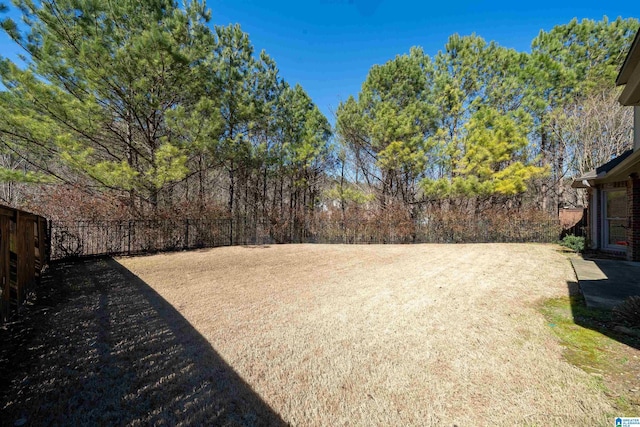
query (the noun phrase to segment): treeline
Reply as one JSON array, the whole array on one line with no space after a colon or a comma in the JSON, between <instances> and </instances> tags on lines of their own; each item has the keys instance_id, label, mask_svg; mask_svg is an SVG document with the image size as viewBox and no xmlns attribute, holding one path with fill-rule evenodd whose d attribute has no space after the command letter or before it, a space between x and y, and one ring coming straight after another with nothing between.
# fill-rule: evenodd
<instances>
[{"instance_id":1,"label":"treeline","mask_svg":"<svg viewBox=\"0 0 640 427\"><path fill-rule=\"evenodd\" d=\"M291 86L280 77L275 61L264 52L255 53L247 34L237 26L210 26L210 14L203 2L189 1L182 6L171 0L128 2L98 2L86 0L14 1L24 15L23 25L4 18L2 28L24 51L24 65L1 59L0 78L5 90L0 95L0 201L58 219L123 218L227 217L249 229L259 226L290 241L331 219L336 227L411 227L439 217L518 212L530 217L542 212L554 213L562 204L581 204L580 195L569 189L569 178L617 155L631 145L632 112L617 105L613 82L640 22L634 19L571 22L540 33L532 42L531 53L517 52L476 36L452 35L443 49L431 58L418 47L370 70L359 94L337 106L334 129L300 85Z\"/></svg>"},{"instance_id":2,"label":"treeline","mask_svg":"<svg viewBox=\"0 0 640 427\"><path fill-rule=\"evenodd\" d=\"M640 23L635 19L609 21L606 17L600 22L575 20L538 35L533 41L530 53L517 52L476 36L451 36L444 48L431 58L418 47L383 64L372 67L357 97L350 97L338 107L336 116L337 134L344 150L340 160L349 166L340 169L348 175L333 187L344 211L370 199L383 211L392 206L397 215L412 220L428 213L427 217L463 212L476 216L483 212L535 210L556 214L560 207L582 205L582 196L570 188L571 177L595 167L632 146L632 110L619 106L614 81Z\"/></svg>"},{"instance_id":3,"label":"treeline","mask_svg":"<svg viewBox=\"0 0 640 427\"><path fill-rule=\"evenodd\" d=\"M300 85L291 86L280 77L275 61L264 52L255 53L247 34L237 25L209 28L209 13L202 2L191 1L182 6L171 0L131 2L111 2L48 0L37 3L17 1L27 23L21 26L6 18L1 26L26 52L27 67L21 67L5 58L0 64L0 77L7 90L0 94L0 136L4 163L0 173L6 204L30 204L29 208L55 218L107 217L228 216L290 222L315 209L331 158L329 123ZM32 187L7 187L17 181L39 184L39 191Z\"/></svg>"}]
</instances>

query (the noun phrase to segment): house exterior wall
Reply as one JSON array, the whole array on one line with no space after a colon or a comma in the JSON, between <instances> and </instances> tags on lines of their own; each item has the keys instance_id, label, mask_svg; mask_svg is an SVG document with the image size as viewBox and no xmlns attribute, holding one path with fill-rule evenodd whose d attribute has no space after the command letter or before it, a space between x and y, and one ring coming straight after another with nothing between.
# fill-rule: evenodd
<instances>
[{"instance_id":1,"label":"house exterior wall","mask_svg":"<svg viewBox=\"0 0 640 427\"><path fill-rule=\"evenodd\" d=\"M603 229L604 225L603 198L604 191L613 189L626 190L627 196L627 214L630 225L635 211L636 219L640 213L640 178L635 187L635 193L630 190L631 186L631 182L622 181L613 183L602 184L589 188L588 223L589 229L587 233L589 240L587 244L588 249L605 252L613 256L632 259L633 254L629 255L630 249L628 245L626 249L618 249L606 248L606 243L604 239ZM635 252L636 256L640 258L640 219L636 221L638 229L637 237L632 236L630 232L631 228L627 228L626 235L627 242L631 242L630 238L634 238L634 242L638 244L637 250ZM630 197L635 196L635 205ZM636 206L636 211L632 210L631 206Z\"/></svg>"},{"instance_id":2,"label":"house exterior wall","mask_svg":"<svg viewBox=\"0 0 640 427\"><path fill-rule=\"evenodd\" d=\"M640 261L640 176L636 173L631 175L627 185L627 204L629 223L627 230L627 239L628 243L627 252L627 259L631 261Z\"/></svg>"},{"instance_id":3,"label":"house exterior wall","mask_svg":"<svg viewBox=\"0 0 640 427\"><path fill-rule=\"evenodd\" d=\"M632 107L634 108L634 152L640 149L640 106L636 106Z\"/></svg>"},{"instance_id":4,"label":"house exterior wall","mask_svg":"<svg viewBox=\"0 0 640 427\"><path fill-rule=\"evenodd\" d=\"M593 250L600 250L618 256L623 256L630 261L640 261L640 174L633 173L626 182L617 182L612 184L600 185L589 189L588 228L589 226L588 234L589 238L588 247ZM605 249L605 245L603 233L604 218L603 215L603 190L612 189L626 188L627 200L627 209L628 223L626 231L626 238L627 242L626 253L619 251Z\"/></svg>"},{"instance_id":5,"label":"house exterior wall","mask_svg":"<svg viewBox=\"0 0 640 427\"><path fill-rule=\"evenodd\" d=\"M590 249L596 249L599 247L601 227L598 226L599 222L600 214L600 192L598 188L590 188L591 195L589 207L590 218L589 223L591 227L590 234L591 238L591 242Z\"/></svg>"},{"instance_id":6,"label":"house exterior wall","mask_svg":"<svg viewBox=\"0 0 640 427\"><path fill-rule=\"evenodd\" d=\"M599 192L597 188L589 187L587 190L587 194L588 202L586 214L587 215L586 222L586 232L585 234L586 238L585 247L591 250L594 250L598 249L598 218L597 211L598 207L597 202Z\"/></svg>"}]
</instances>

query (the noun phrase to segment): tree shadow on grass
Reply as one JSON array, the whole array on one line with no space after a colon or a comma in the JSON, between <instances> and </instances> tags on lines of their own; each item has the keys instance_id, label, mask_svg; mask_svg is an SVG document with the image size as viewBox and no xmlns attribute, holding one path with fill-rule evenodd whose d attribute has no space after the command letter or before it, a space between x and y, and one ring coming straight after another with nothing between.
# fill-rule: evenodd
<instances>
[{"instance_id":1,"label":"tree shadow on grass","mask_svg":"<svg viewBox=\"0 0 640 427\"><path fill-rule=\"evenodd\" d=\"M44 278L35 298L20 318L0 330L0 425L12 425L16 422L29 424L94 425L285 425L283 421L222 358L185 318L143 281L111 258L104 258L54 265Z\"/></svg>"},{"instance_id":2,"label":"tree shadow on grass","mask_svg":"<svg viewBox=\"0 0 640 427\"><path fill-rule=\"evenodd\" d=\"M580 326L600 333L612 339L636 349L640 351L640 338L615 330L615 325L612 319L612 312L608 309L595 308L587 307L586 305L578 283L574 281L568 281L567 285L571 309L571 313L574 323Z\"/></svg>"}]
</instances>

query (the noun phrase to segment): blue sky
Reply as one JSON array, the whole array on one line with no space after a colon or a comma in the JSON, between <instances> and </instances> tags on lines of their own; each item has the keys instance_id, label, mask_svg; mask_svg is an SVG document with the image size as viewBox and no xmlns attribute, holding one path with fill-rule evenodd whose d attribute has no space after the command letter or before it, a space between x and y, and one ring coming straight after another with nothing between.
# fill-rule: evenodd
<instances>
[{"instance_id":1,"label":"blue sky","mask_svg":"<svg viewBox=\"0 0 640 427\"><path fill-rule=\"evenodd\" d=\"M528 52L532 40L541 29L549 30L555 25L569 22L574 17L600 20L605 14L611 19L618 17L640 17L640 3L636 1L524 1L448 1L426 2L395 0L318 0L296 1L232 0L209 0L208 5L212 11L212 20L217 24L239 23L248 34L257 50L265 49L276 61L283 77L291 84L300 83L333 124L332 113L340 101L357 94L372 65L384 63L398 54L407 53L411 46L420 45L431 57L443 48L449 36L454 33L465 35L475 33L488 40L494 40L501 45Z\"/></svg>"},{"instance_id":2,"label":"blue sky","mask_svg":"<svg viewBox=\"0 0 640 427\"><path fill-rule=\"evenodd\" d=\"M640 5L637 1L553 1L543 0L524 2L488 1L450 1L426 2L395 0L309 0L305 1L275 0L208 0L207 5L212 11L212 25L239 23L248 34L257 52L263 49L276 61L283 77L291 84L300 83L333 124L332 113L340 101L357 94L371 66L385 62L397 55L408 52L411 46L420 45L432 57L442 48L452 33L464 35L475 33L488 40L494 40L501 45L528 52L532 40L541 29L550 30L553 26L569 22L573 17L600 20L605 15L612 19L619 16L640 18ZM0 36L0 55L13 57L17 51L2 32Z\"/></svg>"}]
</instances>

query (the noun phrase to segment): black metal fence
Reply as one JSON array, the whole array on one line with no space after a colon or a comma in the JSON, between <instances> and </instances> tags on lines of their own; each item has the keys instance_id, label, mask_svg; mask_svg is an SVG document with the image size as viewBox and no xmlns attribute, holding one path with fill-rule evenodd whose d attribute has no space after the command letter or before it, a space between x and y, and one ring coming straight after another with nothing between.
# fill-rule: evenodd
<instances>
[{"instance_id":1,"label":"black metal fence","mask_svg":"<svg viewBox=\"0 0 640 427\"><path fill-rule=\"evenodd\" d=\"M345 224L334 221L319 221L299 227L276 227L264 222L236 222L229 219L186 219L182 220L82 221L50 222L51 250L51 259L105 255L130 255L156 252L236 245L286 243L337 243L360 244L399 243L438 243L529 242L548 243L557 241L562 231L558 220L533 220L514 219L506 220L476 219L464 221L456 220L440 220L426 221L401 230L392 226L376 226L372 224Z\"/></svg>"},{"instance_id":2,"label":"black metal fence","mask_svg":"<svg viewBox=\"0 0 640 427\"><path fill-rule=\"evenodd\" d=\"M159 221L145 220L119 221L54 221L50 222L51 248L51 260L75 257L106 255L130 255L162 251L170 251L208 247L217 247L231 244L230 236L231 222L227 220L163 220Z\"/></svg>"},{"instance_id":3,"label":"black metal fence","mask_svg":"<svg viewBox=\"0 0 640 427\"><path fill-rule=\"evenodd\" d=\"M463 221L445 220L434 220L415 225L408 230L403 231L389 227L370 225L362 227L353 226L341 227L322 226L322 232L311 236L309 240L316 243L393 244L422 243L550 243L558 241L561 230L559 221L554 219L532 221L532 220L513 219L506 221L494 221L481 219Z\"/></svg>"}]
</instances>

